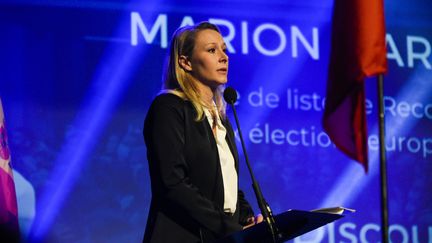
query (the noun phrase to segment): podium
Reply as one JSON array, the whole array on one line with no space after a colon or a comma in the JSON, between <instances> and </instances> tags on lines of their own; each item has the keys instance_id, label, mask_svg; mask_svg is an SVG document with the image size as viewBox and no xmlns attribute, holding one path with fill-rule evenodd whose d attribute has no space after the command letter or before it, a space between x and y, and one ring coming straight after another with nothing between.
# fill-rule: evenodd
<instances>
[{"instance_id":1,"label":"podium","mask_svg":"<svg viewBox=\"0 0 432 243\"><path fill-rule=\"evenodd\" d=\"M343 215L329 213L315 212L296 210L290 210L274 216L276 226L278 229L281 237L278 242L283 242L287 241L318 228L341 218ZM217 241L219 243L269 243L273 242L267 224L264 222L253 226L242 231L236 232Z\"/></svg>"}]
</instances>

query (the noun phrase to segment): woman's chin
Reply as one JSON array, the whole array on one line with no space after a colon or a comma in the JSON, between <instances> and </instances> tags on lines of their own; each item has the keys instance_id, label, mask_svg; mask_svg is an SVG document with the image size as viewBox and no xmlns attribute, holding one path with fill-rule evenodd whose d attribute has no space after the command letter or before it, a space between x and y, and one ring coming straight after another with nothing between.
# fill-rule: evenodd
<instances>
[{"instance_id":1,"label":"woman's chin","mask_svg":"<svg viewBox=\"0 0 432 243\"><path fill-rule=\"evenodd\" d=\"M223 79L222 79L218 81L219 86L220 85L224 85L228 82L227 78Z\"/></svg>"}]
</instances>

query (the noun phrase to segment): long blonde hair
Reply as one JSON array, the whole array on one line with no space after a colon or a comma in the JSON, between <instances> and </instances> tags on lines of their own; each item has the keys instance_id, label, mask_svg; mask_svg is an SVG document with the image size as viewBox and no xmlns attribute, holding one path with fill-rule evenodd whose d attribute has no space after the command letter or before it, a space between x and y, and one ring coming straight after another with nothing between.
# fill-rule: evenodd
<instances>
[{"instance_id":1,"label":"long blonde hair","mask_svg":"<svg viewBox=\"0 0 432 243\"><path fill-rule=\"evenodd\" d=\"M197 80L188 72L181 68L178 61L180 56L185 55L183 56L191 57L195 46L195 42L197 34L200 31L208 29L214 30L220 33L220 32L217 26L208 22L202 22L193 26L188 26L182 27L175 31L171 40L170 47L165 63L163 78L162 76L163 85L161 93L171 93L191 102L197 113L196 121L202 120L204 117L204 112L203 108L205 105L202 100L196 84ZM219 115L225 118L226 108L226 104L223 99L223 86L219 86L214 93L214 100L216 104Z\"/></svg>"}]
</instances>

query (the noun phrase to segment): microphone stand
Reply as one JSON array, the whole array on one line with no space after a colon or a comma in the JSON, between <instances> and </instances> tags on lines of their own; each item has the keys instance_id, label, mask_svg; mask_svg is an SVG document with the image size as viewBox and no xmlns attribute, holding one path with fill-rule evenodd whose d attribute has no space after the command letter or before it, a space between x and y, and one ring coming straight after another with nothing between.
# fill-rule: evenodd
<instances>
[{"instance_id":1,"label":"microphone stand","mask_svg":"<svg viewBox=\"0 0 432 243\"><path fill-rule=\"evenodd\" d=\"M255 178L254 174L251 168L243 138L236 110L234 106L234 102L227 102L230 104L233 111L240 138L243 151L248 169L251 177L252 183L253 188L256 196L258 205L271 233L273 242L276 243L280 238L279 232L276 226L274 218L270 207L264 198L259 185Z\"/></svg>"}]
</instances>

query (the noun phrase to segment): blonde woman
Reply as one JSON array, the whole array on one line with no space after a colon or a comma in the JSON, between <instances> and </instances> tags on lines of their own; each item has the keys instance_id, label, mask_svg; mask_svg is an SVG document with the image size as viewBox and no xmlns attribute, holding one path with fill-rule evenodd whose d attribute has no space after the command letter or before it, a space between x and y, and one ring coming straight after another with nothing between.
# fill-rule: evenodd
<instances>
[{"instance_id":1,"label":"blonde woman","mask_svg":"<svg viewBox=\"0 0 432 243\"><path fill-rule=\"evenodd\" d=\"M217 27L207 22L203 22L194 26L183 27L177 30L173 36L165 68L163 90L154 100L146 116L144 127L144 137L147 148L147 155L151 179L152 199L143 242L212 242L221 237L262 221L262 216L255 218L251 207L238 187L238 154L235 143L233 130L225 114L225 105L221 94L223 86L227 83L228 63L229 59L226 52L226 45Z\"/></svg>"}]
</instances>

